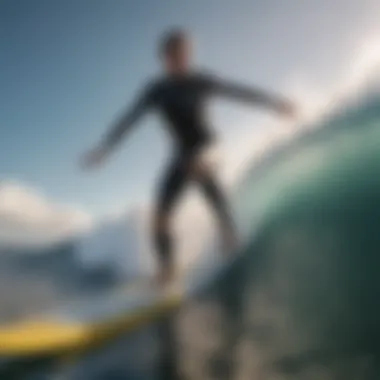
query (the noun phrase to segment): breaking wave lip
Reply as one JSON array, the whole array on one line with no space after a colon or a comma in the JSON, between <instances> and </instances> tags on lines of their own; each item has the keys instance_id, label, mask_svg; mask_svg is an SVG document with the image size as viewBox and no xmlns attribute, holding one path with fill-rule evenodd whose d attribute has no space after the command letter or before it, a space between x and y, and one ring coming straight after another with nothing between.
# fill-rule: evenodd
<instances>
[{"instance_id":1,"label":"breaking wave lip","mask_svg":"<svg viewBox=\"0 0 380 380\"><path fill-rule=\"evenodd\" d=\"M239 146L240 155L235 151L231 155L236 154L238 156L229 168L225 170L226 181L231 187L236 188L242 179L250 172L255 170L260 164L263 158L268 156L278 149L282 149L314 131L319 129L328 128L330 123L336 119L348 114L355 112L368 103L380 96L380 49L378 49L378 55L375 55L375 61L370 65L370 70L352 77L350 77L325 96L325 100L314 106L312 110L308 112L295 122L270 122L257 133L250 136L242 136L242 138L236 141L236 145ZM373 63L378 62L378 65Z\"/></svg>"}]
</instances>

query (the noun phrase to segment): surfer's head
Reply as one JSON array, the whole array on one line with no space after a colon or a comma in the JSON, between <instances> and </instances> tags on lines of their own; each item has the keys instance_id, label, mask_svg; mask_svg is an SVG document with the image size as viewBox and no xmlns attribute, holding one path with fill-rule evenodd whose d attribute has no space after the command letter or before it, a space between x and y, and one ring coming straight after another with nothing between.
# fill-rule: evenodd
<instances>
[{"instance_id":1,"label":"surfer's head","mask_svg":"<svg viewBox=\"0 0 380 380\"><path fill-rule=\"evenodd\" d=\"M186 72L189 68L191 59L191 40L189 35L183 29L179 28L175 28L168 31L164 34L160 42L159 50L160 56L163 60L166 69L169 73L174 74L178 74Z\"/></svg>"}]
</instances>

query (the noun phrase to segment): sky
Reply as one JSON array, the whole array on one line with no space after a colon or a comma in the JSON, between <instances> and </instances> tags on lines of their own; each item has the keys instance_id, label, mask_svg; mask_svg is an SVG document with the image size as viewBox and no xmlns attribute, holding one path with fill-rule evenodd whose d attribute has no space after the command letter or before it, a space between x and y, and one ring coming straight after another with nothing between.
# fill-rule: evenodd
<instances>
[{"instance_id":1,"label":"sky","mask_svg":"<svg viewBox=\"0 0 380 380\"><path fill-rule=\"evenodd\" d=\"M193 34L196 44L196 63L238 82L257 85L286 95L286 89L308 82L320 90L336 82L353 58L353 53L366 36L377 35L380 6L377 0L146 0L0 0L0 218L6 214L6 222L0 221L0 226L7 225L9 218L16 226L23 213L28 215L29 221L48 220L47 215L58 215L72 227L88 223L88 215L97 215L122 208L127 209L152 197L155 180L160 174L170 149L164 130L155 115L147 115L139 124L136 130L102 170L89 174L79 171L77 162L80 155L98 141L115 118L133 99L140 86L160 69L156 54L156 44L160 34L169 27L178 25L186 28ZM234 150L234 142L248 133L256 133L260 130L262 110L249 109L235 103L219 102L211 105L210 114L214 127L220 134L221 145ZM19 210L20 201L25 201L24 210ZM0 232L7 235L9 228Z\"/></svg>"}]
</instances>

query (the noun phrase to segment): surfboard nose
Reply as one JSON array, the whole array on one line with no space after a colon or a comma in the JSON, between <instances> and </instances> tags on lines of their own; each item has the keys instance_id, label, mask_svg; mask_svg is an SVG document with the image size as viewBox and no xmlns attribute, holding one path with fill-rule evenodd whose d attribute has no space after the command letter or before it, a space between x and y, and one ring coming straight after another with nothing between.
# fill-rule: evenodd
<instances>
[{"instance_id":1,"label":"surfboard nose","mask_svg":"<svg viewBox=\"0 0 380 380\"><path fill-rule=\"evenodd\" d=\"M52 353L58 351L64 351L72 347L73 342L83 341L86 337L85 330L82 325L72 324L66 324L58 321L48 320L30 320L28 321L5 325L0 328L0 355L5 356L19 356L30 355L31 352L36 355L47 353Z\"/></svg>"}]
</instances>

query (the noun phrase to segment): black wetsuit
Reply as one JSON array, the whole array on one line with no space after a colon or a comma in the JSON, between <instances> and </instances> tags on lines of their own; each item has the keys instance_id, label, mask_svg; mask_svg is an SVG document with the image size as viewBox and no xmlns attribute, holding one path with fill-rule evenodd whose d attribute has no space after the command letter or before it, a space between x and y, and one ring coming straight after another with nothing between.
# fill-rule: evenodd
<instances>
[{"instance_id":1,"label":"black wetsuit","mask_svg":"<svg viewBox=\"0 0 380 380\"><path fill-rule=\"evenodd\" d=\"M166 77L155 80L148 84L135 103L110 132L106 138L106 146L112 146L119 142L126 131L132 127L142 114L151 109L158 110L165 120L165 125L173 138L176 151L175 157L165 174L159 190L156 215L166 220L181 191L190 178L192 165L199 151L213 142L214 138L210 125L206 119L204 110L206 103L210 96L221 95L256 104L274 107L280 106L282 101L266 94L260 90L245 87L220 80L213 76L202 73L194 73L181 76ZM208 200L215 210L223 227L232 226L232 221L224 196L211 172L207 171L202 173L197 179ZM166 262L170 259L171 241L169 229L164 222L164 226L156 226L155 241L160 257Z\"/></svg>"}]
</instances>

